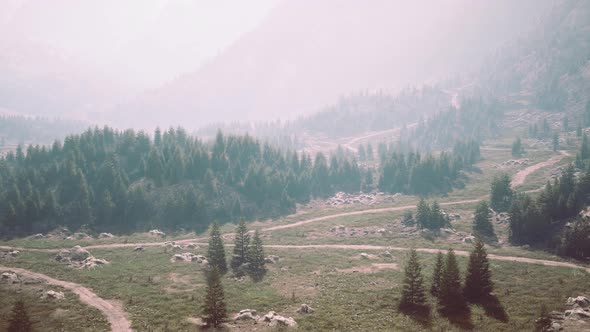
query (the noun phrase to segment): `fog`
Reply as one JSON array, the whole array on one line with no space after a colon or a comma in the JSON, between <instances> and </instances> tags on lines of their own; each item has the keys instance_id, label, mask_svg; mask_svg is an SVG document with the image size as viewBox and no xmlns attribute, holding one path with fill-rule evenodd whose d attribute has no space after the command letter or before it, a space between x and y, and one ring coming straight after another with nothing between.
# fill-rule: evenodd
<instances>
[{"instance_id":1,"label":"fog","mask_svg":"<svg viewBox=\"0 0 590 332\"><path fill-rule=\"evenodd\" d=\"M213 121L255 120L293 117L314 111L335 101L339 96L358 91L396 91L404 87L438 81L477 69L485 57L526 31L551 6L551 1L486 1L448 0L438 1L270 0L244 1L134 0L123 1L31 0L3 0L0 4L0 108L6 112L83 119L93 123L107 123L119 126L149 127L181 124L195 128Z\"/></svg>"}]
</instances>

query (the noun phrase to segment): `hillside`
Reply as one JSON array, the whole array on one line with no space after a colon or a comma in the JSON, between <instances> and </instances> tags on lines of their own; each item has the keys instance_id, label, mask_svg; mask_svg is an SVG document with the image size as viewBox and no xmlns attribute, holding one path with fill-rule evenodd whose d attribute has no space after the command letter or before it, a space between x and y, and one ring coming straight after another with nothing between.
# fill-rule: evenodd
<instances>
[{"instance_id":1,"label":"hillside","mask_svg":"<svg viewBox=\"0 0 590 332\"><path fill-rule=\"evenodd\" d=\"M188 123L196 127L213 121L232 120L255 120L280 117L284 119L310 112L333 102L343 93L379 89L395 91L409 85L445 77L461 69L476 68L487 53L529 28L532 20L530 14L532 7L540 14L551 2L525 1L476 2L464 1L416 2L400 8L397 2L382 1L366 6L354 1L324 1L320 3L304 1L284 1L276 7L259 27L241 38L225 51L198 70L138 97L135 101L122 106L129 124L171 124ZM167 110L165 118L158 114L161 110ZM409 17L422 17L422 20L410 20ZM459 16L463 23L457 24ZM142 114L140 123L138 114Z\"/></svg>"}]
</instances>

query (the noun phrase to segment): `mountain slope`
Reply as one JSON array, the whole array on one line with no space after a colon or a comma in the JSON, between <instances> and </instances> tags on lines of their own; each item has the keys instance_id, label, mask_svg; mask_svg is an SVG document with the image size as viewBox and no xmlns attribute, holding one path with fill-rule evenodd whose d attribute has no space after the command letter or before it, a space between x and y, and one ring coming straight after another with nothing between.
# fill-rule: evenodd
<instances>
[{"instance_id":1,"label":"mountain slope","mask_svg":"<svg viewBox=\"0 0 590 332\"><path fill-rule=\"evenodd\" d=\"M532 20L529 15L533 7L541 13L552 1L498 1L444 1L432 2L420 1L409 4L380 0L367 4L352 0L340 1L333 0L318 2L292 0L281 3L258 28L246 35L213 60L194 73L188 74L160 88L140 96L130 104L122 105L120 110L135 111L126 118L130 123L148 125L158 123L197 126L211 121L236 120L252 120L264 118L288 117L311 111L333 101L341 94L366 89L398 89L409 84L418 84L430 79L441 78L457 71L476 67L486 54L514 36L529 29Z\"/></svg>"}]
</instances>

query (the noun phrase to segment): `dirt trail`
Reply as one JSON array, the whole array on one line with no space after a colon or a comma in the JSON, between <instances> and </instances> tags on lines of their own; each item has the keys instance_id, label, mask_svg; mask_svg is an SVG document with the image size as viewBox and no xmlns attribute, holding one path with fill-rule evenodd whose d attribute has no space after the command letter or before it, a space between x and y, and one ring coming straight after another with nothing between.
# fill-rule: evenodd
<instances>
[{"instance_id":1,"label":"dirt trail","mask_svg":"<svg viewBox=\"0 0 590 332\"><path fill-rule=\"evenodd\" d=\"M331 249L354 250L378 250L401 251L408 251L412 248L398 247L367 245L355 245L333 244L319 244L315 245L265 245L265 247L279 249ZM494 260L518 262L532 264L560 267L564 267L581 269L590 274L590 268L567 262L527 258L523 257L507 256L488 254L488 258ZM416 251L421 252L434 254L446 250L427 248L415 248ZM459 256L469 256L469 252L460 250L454 252Z\"/></svg>"},{"instance_id":2,"label":"dirt trail","mask_svg":"<svg viewBox=\"0 0 590 332\"><path fill-rule=\"evenodd\" d=\"M50 284L62 287L69 290L78 295L79 295L80 301L101 311L106 317L111 325L111 330L115 332L125 332L132 331L130 323L125 314L120 304L112 301L108 301L99 297L89 289L78 284L54 279L46 275L19 268L0 266L0 270L7 271L12 271L24 277L31 278L41 279Z\"/></svg>"},{"instance_id":3,"label":"dirt trail","mask_svg":"<svg viewBox=\"0 0 590 332\"><path fill-rule=\"evenodd\" d=\"M559 162L565 157L571 155L565 151L559 151L560 153L559 155L551 157L551 158L543 162L532 165L518 172L513 176L512 181L512 187L516 187L524 184L527 176L536 171L542 168L550 166Z\"/></svg>"},{"instance_id":4,"label":"dirt trail","mask_svg":"<svg viewBox=\"0 0 590 332\"><path fill-rule=\"evenodd\" d=\"M324 216L306 220L296 222L284 225L280 225L261 229L262 232L266 232L290 228L297 227L302 225L316 222L331 219L350 216L370 214L375 214L384 212L399 211L416 208L416 205L409 205L407 206L395 207L364 210L335 214ZM444 206L456 205L473 203L477 203L480 199L475 199L471 200L467 200L461 201L440 203L439 205Z\"/></svg>"}]
</instances>

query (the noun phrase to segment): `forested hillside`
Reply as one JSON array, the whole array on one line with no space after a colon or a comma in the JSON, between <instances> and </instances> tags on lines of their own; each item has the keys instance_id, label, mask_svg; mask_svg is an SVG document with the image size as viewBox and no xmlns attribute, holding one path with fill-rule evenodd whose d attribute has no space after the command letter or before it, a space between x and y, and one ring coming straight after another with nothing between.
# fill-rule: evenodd
<instances>
[{"instance_id":1,"label":"forested hillside","mask_svg":"<svg viewBox=\"0 0 590 332\"><path fill-rule=\"evenodd\" d=\"M51 143L53 140L64 137L68 134L79 132L84 129L84 125L80 122L55 119L50 119L38 117L33 118L22 116L0 116L0 146L9 143L19 143L28 142L41 143Z\"/></svg>"},{"instance_id":2,"label":"forested hillside","mask_svg":"<svg viewBox=\"0 0 590 332\"><path fill-rule=\"evenodd\" d=\"M156 227L168 229L190 229L203 230L214 220L225 222L245 217L250 220L295 213L295 202L304 202L313 197L326 197L337 191L357 192L362 188L369 190L373 187L372 170L361 171L355 161L342 153L335 153L329 156L319 153L314 156L281 150L262 143L248 136L225 136L219 132L214 142L206 143L188 135L183 129L171 129L163 133L157 130L152 138L144 132L129 130L122 132L106 127L102 129L91 129L79 135L68 136L63 143L55 142L52 147L38 146L20 147L0 160L0 189L2 220L2 234L21 235L49 230L61 224L76 230L83 226L98 231L126 232ZM428 156L422 161L419 154L408 158L407 171L417 174L409 185L397 187L379 185L386 190L423 193L448 189L465 163L462 158L449 153L436 157ZM385 163L381 182L391 181L393 165ZM425 183L439 175L445 186Z\"/></svg>"}]
</instances>

